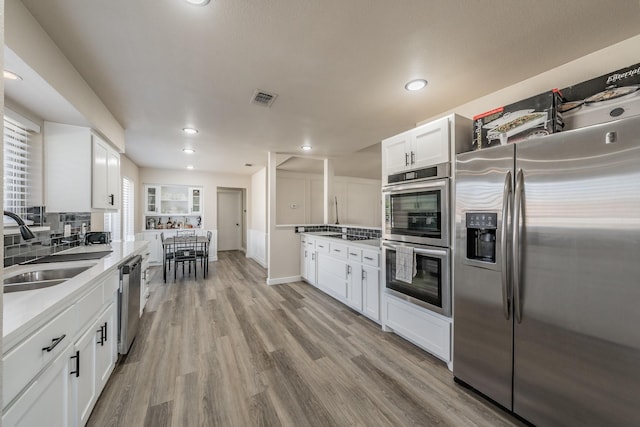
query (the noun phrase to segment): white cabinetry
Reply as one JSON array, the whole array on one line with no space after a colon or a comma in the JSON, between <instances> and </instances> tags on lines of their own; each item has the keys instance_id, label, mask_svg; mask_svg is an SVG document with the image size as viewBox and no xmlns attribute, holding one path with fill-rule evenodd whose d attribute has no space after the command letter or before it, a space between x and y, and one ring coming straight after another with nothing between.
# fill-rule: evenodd
<instances>
[{"instance_id":1,"label":"white cabinetry","mask_svg":"<svg viewBox=\"0 0 640 427\"><path fill-rule=\"evenodd\" d=\"M308 282L316 286L323 291L375 321L380 323L380 274L379 263L380 251L371 247L357 246L338 239L319 236L302 235L301 243L301 276ZM317 278L314 284L311 278Z\"/></svg>"},{"instance_id":2,"label":"white cabinetry","mask_svg":"<svg viewBox=\"0 0 640 427\"><path fill-rule=\"evenodd\" d=\"M67 344L51 364L23 394L20 398L5 411L2 417L2 424L6 426L71 426L75 424L73 413L73 402L70 370L71 358L75 353L73 348L68 341Z\"/></svg>"},{"instance_id":3,"label":"white cabinetry","mask_svg":"<svg viewBox=\"0 0 640 427\"><path fill-rule=\"evenodd\" d=\"M93 209L108 210L118 210L120 206L120 154L105 141L88 128L49 122L44 123L45 167L45 203L49 212L87 212Z\"/></svg>"},{"instance_id":4,"label":"white cabinetry","mask_svg":"<svg viewBox=\"0 0 640 427\"><path fill-rule=\"evenodd\" d=\"M438 314L385 293L383 304L383 330L392 331L447 362L449 369L452 369L451 358L451 319Z\"/></svg>"},{"instance_id":5,"label":"white cabinetry","mask_svg":"<svg viewBox=\"0 0 640 427\"><path fill-rule=\"evenodd\" d=\"M471 120L454 114L414 128L382 141L382 175L383 185L387 184L388 175L427 167L443 163L453 162L451 172L453 176L453 171L455 155L472 149L472 124Z\"/></svg>"},{"instance_id":6,"label":"white cabinetry","mask_svg":"<svg viewBox=\"0 0 640 427\"><path fill-rule=\"evenodd\" d=\"M160 213L160 186L152 185L145 185L145 214L149 215L158 214Z\"/></svg>"},{"instance_id":7,"label":"white cabinetry","mask_svg":"<svg viewBox=\"0 0 640 427\"><path fill-rule=\"evenodd\" d=\"M83 426L88 419L97 399L114 369L117 356L116 313L116 300L119 278L118 271L113 271L96 284L88 284L89 291L61 313L46 322L25 340L15 346L3 356L3 401L4 407L2 423L8 426L20 425L29 426L36 425Z\"/></svg>"},{"instance_id":8,"label":"white cabinetry","mask_svg":"<svg viewBox=\"0 0 640 427\"><path fill-rule=\"evenodd\" d=\"M316 276L317 255L315 249L315 239L306 235L302 235L301 240L301 275L302 279L315 286L317 281Z\"/></svg>"},{"instance_id":9,"label":"white cabinetry","mask_svg":"<svg viewBox=\"0 0 640 427\"><path fill-rule=\"evenodd\" d=\"M142 233L142 239L149 242L149 264L157 264L162 262L162 254L161 231L146 231Z\"/></svg>"},{"instance_id":10,"label":"white cabinetry","mask_svg":"<svg viewBox=\"0 0 640 427\"><path fill-rule=\"evenodd\" d=\"M449 118L443 118L384 140L382 144L383 170L388 174L415 169L450 161L449 142Z\"/></svg>"},{"instance_id":11,"label":"white cabinetry","mask_svg":"<svg viewBox=\"0 0 640 427\"><path fill-rule=\"evenodd\" d=\"M190 187L188 190L189 214L193 215L197 215L202 213L202 189L198 187Z\"/></svg>"},{"instance_id":12,"label":"white cabinetry","mask_svg":"<svg viewBox=\"0 0 640 427\"><path fill-rule=\"evenodd\" d=\"M157 228L161 227L159 223L166 224L170 217L172 222L184 223L185 227L196 227L200 226L203 213L203 188L178 185L161 185L145 184L145 190L144 197L145 203L144 212L145 216L144 221L145 226L149 227L150 221L153 221L153 227Z\"/></svg>"}]
</instances>

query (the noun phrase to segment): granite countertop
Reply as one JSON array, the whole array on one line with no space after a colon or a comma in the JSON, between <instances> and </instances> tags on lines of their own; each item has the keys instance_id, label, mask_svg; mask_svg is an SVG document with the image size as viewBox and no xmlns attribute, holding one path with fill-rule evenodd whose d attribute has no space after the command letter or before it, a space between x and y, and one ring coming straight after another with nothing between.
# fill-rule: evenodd
<instances>
[{"instance_id":1,"label":"granite countertop","mask_svg":"<svg viewBox=\"0 0 640 427\"><path fill-rule=\"evenodd\" d=\"M143 254L149 243L144 240L134 242L115 242L110 245L96 245L75 247L59 254L103 251L112 250L111 254L97 260L76 261L41 264L16 265L5 268L3 272L3 277L10 277L24 272L55 268L65 268L87 266L92 267L61 284L42 289L5 293L3 297L3 352L7 351L43 325L54 316L66 308L83 294L83 289L89 289L93 283L102 279L118 268L122 262L134 255Z\"/></svg>"},{"instance_id":2,"label":"granite countertop","mask_svg":"<svg viewBox=\"0 0 640 427\"><path fill-rule=\"evenodd\" d=\"M327 231L321 232L303 232L299 234L308 235L314 237L320 237L329 239L333 241L338 241L342 243L347 244L351 246L361 246L368 249L374 249L372 248L380 249L380 239L376 238L369 239L363 240L352 240L344 239L341 237L333 237L339 233Z\"/></svg>"}]
</instances>

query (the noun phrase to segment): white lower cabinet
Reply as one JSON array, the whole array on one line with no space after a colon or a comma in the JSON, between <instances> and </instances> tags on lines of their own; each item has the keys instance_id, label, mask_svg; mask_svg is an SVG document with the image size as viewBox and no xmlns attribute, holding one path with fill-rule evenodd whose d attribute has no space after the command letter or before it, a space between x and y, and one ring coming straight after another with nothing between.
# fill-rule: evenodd
<instances>
[{"instance_id":1,"label":"white lower cabinet","mask_svg":"<svg viewBox=\"0 0 640 427\"><path fill-rule=\"evenodd\" d=\"M330 255L323 253L318 253L318 267L317 274L319 286L326 289L340 299L345 300L347 296L347 282L348 278L347 269L348 266L347 262L341 259L337 259Z\"/></svg>"},{"instance_id":2,"label":"white lower cabinet","mask_svg":"<svg viewBox=\"0 0 640 427\"><path fill-rule=\"evenodd\" d=\"M355 261L350 261L347 265L348 272L347 289L347 304L356 310L362 311L363 305L362 297L363 295L362 289L363 279L363 272L361 264Z\"/></svg>"},{"instance_id":3,"label":"white lower cabinet","mask_svg":"<svg viewBox=\"0 0 640 427\"><path fill-rule=\"evenodd\" d=\"M447 362L449 369L452 369L451 360L451 334L452 320L448 318L388 294L384 294L383 309L383 330L392 331Z\"/></svg>"},{"instance_id":4,"label":"white lower cabinet","mask_svg":"<svg viewBox=\"0 0 640 427\"><path fill-rule=\"evenodd\" d=\"M24 393L17 401L7 409L2 418L2 426L22 426L26 427L37 426L58 426L63 427L75 425L73 410L73 400L70 374L72 363L71 357L75 354L73 346L68 343L66 347L53 362Z\"/></svg>"},{"instance_id":5,"label":"white lower cabinet","mask_svg":"<svg viewBox=\"0 0 640 427\"><path fill-rule=\"evenodd\" d=\"M380 294L380 272L379 263L380 253L379 249L347 245L344 241L316 236L303 235L301 241L301 274L302 278L352 308L360 312L377 323L381 323Z\"/></svg>"},{"instance_id":6,"label":"white lower cabinet","mask_svg":"<svg viewBox=\"0 0 640 427\"><path fill-rule=\"evenodd\" d=\"M362 305L363 303L362 311L365 315L375 321L380 322L380 296L381 292L380 285L380 272L379 268L363 265L362 268Z\"/></svg>"},{"instance_id":7,"label":"white lower cabinet","mask_svg":"<svg viewBox=\"0 0 640 427\"><path fill-rule=\"evenodd\" d=\"M115 306L113 302L94 323L86 331L84 335L76 342L74 360L77 365L73 366L73 385L76 404L76 418L78 426L84 426L88 419L99 396L114 368L117 354L117 337L114 333L116 327L115 312Z\"/></svg>"},{"instance_id":8,"label":"white lower cabinet","mask_svg":"<svg viewBox=\"0 0 640 427\"><path fill-rule=\"evenodd\" d=\"M117 290L119 278L117 269L92 287L79 299L50 320L3 356L3 426L66 426L80 427L85 425L99 396L114 368L117 357Z\"/></svg>"}]
</instances>

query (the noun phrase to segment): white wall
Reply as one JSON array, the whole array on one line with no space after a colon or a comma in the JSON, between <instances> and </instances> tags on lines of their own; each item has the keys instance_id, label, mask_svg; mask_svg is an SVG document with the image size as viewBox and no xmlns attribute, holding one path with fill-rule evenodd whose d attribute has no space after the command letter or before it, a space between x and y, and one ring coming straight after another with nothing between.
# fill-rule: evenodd
<instances>
[{"instance_id":1,"label":"white wall","mask_svg":"<svg viewBox=\"0 0 640 427\"><path fill-rule=\"evenodd\" d=\"M308 174L282 171L278 171L276 179L277 192L276 203L276 220L278 225L317 224L324 224L324 193L323 176L315 174ZM333 224L336 220L335 198L333 196L337 196L338 202L338 217L340 224L373 227L380 227L381 223L380 207L381 195L381 181L377 180L339 176L334 176L333 181L333 195L329 200L329 223Z\"/></svg>"},{"instance_id":2,"label":"white wall","mask_svg":"<svg viewBox=\"0 0 640 427\"><path fill-rule=\"evenodd\" d=\"M247 257L252 258L264 267L267 268L267 169L263 168L251 176L251 197L248 198L248 208L249 212L247 230Z\"/></svg>"},{"instance_id":3,"label":"white wall","mask_svg":"<svg viewBox=\"0 0 640 427\"><path fill-rule=\"evenodd\" d=\"M84 116L94 129L103 134L120 152L124 152L125 146L124 130L81 76L29 12L19 0L6 0L4 9L5 15L4 42L14 52Z\"/></svg>"},{"instance_id":4,"label":"white wall","mask_svg":"<svg viewBox=\"0 0 640 427\"><path fill-rule=\"evenodd\" d=\"M247 197L251 199L251 177L247 175L221 174L206 172L200 172L192 170L174 170L150 168L139 168L139 178L140 182L136 191L141 197L144 193L144 184L179 185L199 186L203 187L203 193L204 211L202 217L203 221L202 225L203 229L210 230L217 230L217 187L223 187L245 189L247 190ZM139 215L141 221L144 212L141 210Z\"/></svg>"}]
</instances>

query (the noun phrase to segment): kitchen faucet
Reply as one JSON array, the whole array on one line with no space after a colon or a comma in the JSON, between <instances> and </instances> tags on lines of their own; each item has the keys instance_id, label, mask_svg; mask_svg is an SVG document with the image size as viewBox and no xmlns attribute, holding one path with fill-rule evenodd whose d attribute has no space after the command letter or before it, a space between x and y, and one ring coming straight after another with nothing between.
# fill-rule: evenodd
<instances>
[{"instance_id":1,"label":"kitchen faucet","mask_svg":"<svg viewBox=\"0 0 640 427\"><path fill-rule=\"evenodd\" d=\"M7 216L15 220L19 227L21 235L24 240L29 240L35 237L33 233L20 217L14 213L4 210L4 216Z\"/></svg>"}]
</instances>

